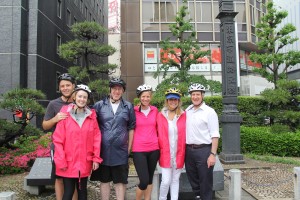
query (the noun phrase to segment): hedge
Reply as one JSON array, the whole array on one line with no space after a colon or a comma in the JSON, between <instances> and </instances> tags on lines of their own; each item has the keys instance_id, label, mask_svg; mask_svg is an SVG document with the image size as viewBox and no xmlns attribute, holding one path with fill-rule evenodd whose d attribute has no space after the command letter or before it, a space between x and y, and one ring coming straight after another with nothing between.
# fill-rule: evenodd
<instances>
[{"instance_id":1,"label":"hedge","mask_svg":"<svg viewBox=\"0 0 300 200\"><path fill-rule=\"evenodd\" d=\"M261 97L245 96L238 96L238 110L243 118L243 120L241 124L247 126L259 126L264 124L264 119L265 117L261 114L268 109L267 102L262 99ZM223 110L222 97L220 96L206 96L204 100L206 104L214 108L218 115L220 120L220 118ZM159 98L152 99L152 104L160 109L162 108L164 103L165 97L163 96ZM187 106L191 104L191 102L190 97L182 97L183 108L189 107ZM134 100L134 104L137 105L139 101L137 98Z\"/></svg>"}]
</instances>

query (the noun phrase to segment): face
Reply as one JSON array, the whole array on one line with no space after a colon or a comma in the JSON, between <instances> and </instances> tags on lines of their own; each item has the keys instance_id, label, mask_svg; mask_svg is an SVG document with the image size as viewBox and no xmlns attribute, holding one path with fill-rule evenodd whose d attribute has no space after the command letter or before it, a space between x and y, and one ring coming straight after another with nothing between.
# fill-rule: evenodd
<instances>
[{"instance_id":1,"label":"face","mask_svg":"<svg viewBox=\"0 0 300 200\"><path fill-rule=\"evenodd\" d=\"M119 100L124 92L124 90L122 86L117 85L112 87L111 86L111 90L110 95L113 100Z\"/></svg>"},{"instance_id":2,"label":"face","mask_svg":"<svg viewBox=\"0 0 300 200\"><path fill-rule=\"evenodd\" d=\"M139 98L142 105L147 106L151 105L150 104L151 99L152 95L153 94L149 91L145 91L144 93L143 91Z\"/></svg>"},{"instance_id":3,"label":"face","mask_svg":"<svg viewBox=\"0 0 300 200\"><path fill-rule=\"evenodd\" d=\"M197 106L201 104L202 103L204 94L201 94L203 93L199 91L195 91L191 93L191 98L193 105Z\"/></svg>"},{"instance_id":4,"label":"face","mask_svg":"<svg viewBox=\"0 0 300 200\"><path fill-rule=\"evenodd\" d=\"M170 110L174 110L178 107L179 103L179 99L172 98L167 100L168 108Z\"/></svg>"},{"instance_id":5,"label":"face","mask_svg":"<svg viewBox=\"0 0 300 200\"><path fill-rule=\"evenodd\" d=\"M88 93L82 90L78 90L80 91L76 92L75 97L75 101L77 106L80 107L85 107L87 105L88 97Z\"/></svg>"},{"instance_id":6,"label":"face","mask_svg":"<svg viewBox=\"0 0 300 200\"><path fill-rule=\"evenodd\" d=\"M68 97L70 97L75 87L75 86L76 85L71 82L67 80L61 80L59 84L59 89L63 96Z\"/></svg>"}]
</instances>

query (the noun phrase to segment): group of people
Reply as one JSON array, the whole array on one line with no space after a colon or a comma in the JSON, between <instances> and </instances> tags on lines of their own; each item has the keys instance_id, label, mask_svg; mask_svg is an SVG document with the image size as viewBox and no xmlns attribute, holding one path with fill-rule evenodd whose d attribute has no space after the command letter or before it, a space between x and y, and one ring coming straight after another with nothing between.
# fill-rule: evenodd
<instances>
[{"instance_id":1,"label":"group of people","mask_svg":"<svg viewBox=\"0 0 300 200\"><path fill-rule=\"evenodd\" d=\"M205 87L198 83L191 84L188 90L192 103L186 110L182 110L181 92L176 87L168 89L165 93L165 103L161 111L151 105L152 87L148 85L142 85L137 88L136 93L140 101L139 105L133 106L130 102L123 100L122 95L126 89L126 84L122 79L114 78L109 81L110 94L105 98L95 103L91 109L88 105L91 92L87 85L75 85L75 79L68 74L62 74L58 79L59 90L63 96L49 102L42 126L46 131L54 127L53 138L53 173L56 177L55 188L57 199L69 200L74 199L82 200L87 199L87 181L89 176L91 181L100 181L101 200L110 200L111 181L113 183L117 199L124 200L129 169L128 158L132 151L134 165L139 179L139 183L136 190L136 200L150 200L154 173L158 162L161 168L162 177L160 187L159 200L166 200L169 192L172 200L177 200L179 193L179 180L184 164L187 175L196 199L211 200L213 196L213 167L215 163L219 136L219 128L218 117L215 111L204 103Z\"/></svg>"}]
</instances>

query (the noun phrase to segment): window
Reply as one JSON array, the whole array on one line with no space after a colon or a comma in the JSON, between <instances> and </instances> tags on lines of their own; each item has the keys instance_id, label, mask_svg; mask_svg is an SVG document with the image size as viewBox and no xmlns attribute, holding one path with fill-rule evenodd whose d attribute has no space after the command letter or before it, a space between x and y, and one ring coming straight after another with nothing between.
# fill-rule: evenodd
<instances>
[{"instance_id":1,"label":"window","mask_svg":"<svg viewBox=\"0 0 300 200\"><path fill-rule=\"evenodd\" d=\"M61 53L60 52L61 38L61 37L58 33L57 35L57 39L56 37L57 43L56 41L57 46L56 44L57 54Z\"/></svg>"},{"instance_id":2,"label":"window","mask_svg":"<svg viewBox=\"0 0 300 200\"><path fill-rule=\"evenodd\" d=\"M175 21L176 11L176 2L161 2L160 5L161 22L173 22Z\"/></svg>"},{"instance_id":3,"label":"window","mask_svg":"<svg viewBox=\"0 0 300 200\"><path fill-rule=\"evenodd\" d=\"M82 13L83 13L83 0L80 0L79 8Z\"/></svg>"},{"instance_id":4,"label":"window","mask_svg":"<svg viewBox=\"0 0 300 200\"><path fill-rule=\"evenodd\" d=\"M67 26L71 27L70 26L72 25L71 22L72 24L71 19L71 13L69 9L67 9Z\"/></svg>"},{"instance_id":5,"label":"window","mask_svg":"<svg viewBox=\"0 0 300 200\"><path fill-rule=\"evenodd\" d=\"M87 21L88 19L88 10L86 6L85 7L85 17Z\"/></svg>"},{"instance_id":6,"label":"window","mask_svg":"<svg viewBox=\"0 0 300 200\"><path fill-rule=\"evenodd\" d=\"M62 8L62 1L61 0L57 0L57 15L60 19L61 18Z\"/></svg>"},{"instance_id":7,"label":"window","mask_svg":"<svg viewBox=\"0 0 300 200\"><path fill-rule=\"evenodd\" d=\"M74 15L74 20L73 18L74 24L77 23L77 20L75 16Z\"/></svg>"}]
</instances>

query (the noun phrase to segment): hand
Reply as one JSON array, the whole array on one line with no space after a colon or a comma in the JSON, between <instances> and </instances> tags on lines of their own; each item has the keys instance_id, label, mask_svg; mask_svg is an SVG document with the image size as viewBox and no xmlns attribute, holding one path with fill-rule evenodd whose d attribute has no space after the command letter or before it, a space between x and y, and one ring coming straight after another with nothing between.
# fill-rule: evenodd
<instances>
[{"instance_id":1,"label":"hand","mask_svg":"<svg viewBox=\"0 0 300 200\"><path fill-rule=\"evenodd\" d=\"M208 158L207 163L209 169L210 167L215 165L216 161L216 157L214 155L210 154L210 156Z\"/></svg>"},{"instance_id":2,"label":"hand","mask_svg":"<svg viewBox=\"0 0 300 200\"><path fill-rule=\"evenodd\" d=\"M67 118L68 116L66 113L61 112L57 113L58 114L54 117L56 118L56 122L60 122L59 121Z\"/></svg>"},{"instance_id":3,"label":"hand","mask_svg":"<svg viewBox=\"0 0 300 200\"><path fill-rule=\"evenodd\" d=\"M93 171L97 170L99 167L99 163L95 162L93 162Z\"/></svg>"}]
</instances>

